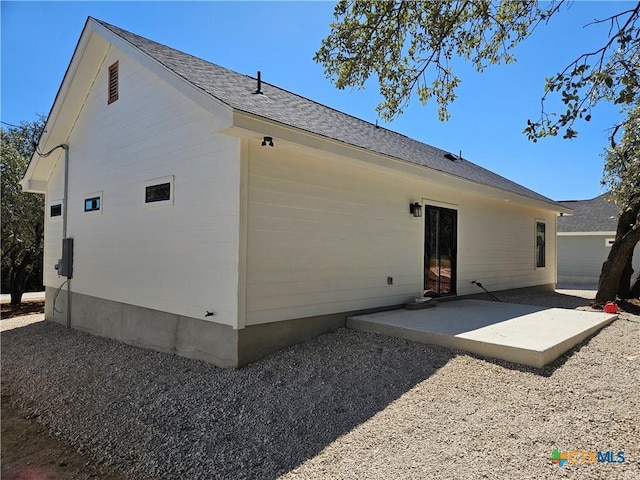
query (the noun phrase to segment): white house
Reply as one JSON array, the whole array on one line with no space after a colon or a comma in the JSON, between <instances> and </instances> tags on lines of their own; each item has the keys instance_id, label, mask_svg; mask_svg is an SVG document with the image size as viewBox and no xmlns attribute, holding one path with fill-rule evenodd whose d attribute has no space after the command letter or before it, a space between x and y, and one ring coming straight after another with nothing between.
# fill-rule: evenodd
<instances>
[{"instance_id":1,"label":"white house","mask_svg":"<svg viewBox=\"0 0 640 480\"><path fill-rule=\"evenodd\" d=\"M619 209L614 203L607 201L606 193L592 199L561 201L562 204L574 210L574 214L570 216L563 216L558 219L558 228L557 265L558 283L567 284L578 284L593 288L597 287L598 282L603 263L607 258L616 235L617 219ZM633 267L635 272L640 271L640 244L634 250Z\"/></svg>"},{"instance_id":2,"label":"white house","mask_svg":"<svg viewBox=\"0 0 640 480\"><path fill-rule=\"evenodd\" d=\"M572 210L462 158L306 99L250 76L239 74L89 17L57 95L40 142L23 180L24 191L46 193L45 275L46 317L85 331L226 366L240 366L277 349L344 325L347 314L396 307L421 294L457 296L479 293L475 279L494 291L526 287L553 288L556 281L556 215Z\"/></svg>"}]
</instances>

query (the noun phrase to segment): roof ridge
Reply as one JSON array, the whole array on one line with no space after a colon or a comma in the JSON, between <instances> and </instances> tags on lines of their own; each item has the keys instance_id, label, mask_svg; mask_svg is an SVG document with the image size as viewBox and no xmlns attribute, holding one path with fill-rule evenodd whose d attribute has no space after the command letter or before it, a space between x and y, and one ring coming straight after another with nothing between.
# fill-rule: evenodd
<instances>
[{"instance_id":1,"label":"roof ridge","mask_svg":"<svg viewBox=\"0 0 640 480\"><path fill-rule=\"evenodd\" d=\"M563 200L559 200L557 201L561 203L578 202L590 202L604 200L610 203L614 203L607 198L606 197L612 194L610 190L608 191L603 193L595 197L587 199L583 199Z\"/></svg>"}]
</instances>

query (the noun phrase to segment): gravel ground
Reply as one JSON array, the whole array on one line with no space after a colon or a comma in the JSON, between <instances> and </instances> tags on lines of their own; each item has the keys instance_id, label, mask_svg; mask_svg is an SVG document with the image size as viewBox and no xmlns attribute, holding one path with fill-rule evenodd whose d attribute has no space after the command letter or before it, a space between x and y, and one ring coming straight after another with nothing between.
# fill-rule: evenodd
<instances>
[{"instance_id":1,"label":"gravel ground","mask_svg":"<svg viewBox=\"0 0 640 480\"><path fill-rule=\"evenodd\" d=\"M51 322L38 322L2 333L2 381L25 412L96 460L117 466L130 478L152 477L165 479L228 478L429 478L466 479L489 478L538 478L640 479L640 316L624 314L590 340L541 370L481 359L457 351L344 329L284 350L240 370L224 370L199 362L141 349L64 328ZM551 465L548 458L556 448L562 451L624 451L625 463ZM508 301L575 308L587 302L572 293L504 297Z\"/></svg>"}]
</instances>

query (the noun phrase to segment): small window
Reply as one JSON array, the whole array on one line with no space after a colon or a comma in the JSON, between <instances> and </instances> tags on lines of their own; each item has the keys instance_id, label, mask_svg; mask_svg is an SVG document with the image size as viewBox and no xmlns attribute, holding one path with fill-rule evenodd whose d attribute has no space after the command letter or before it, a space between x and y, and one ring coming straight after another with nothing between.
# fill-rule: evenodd
<instances>
[{"instance_id":1,"label":"small window","mask_svg":"<svg viewBox=\"0 0 640 480\"><path fill-rule=\"evenodd\" d=\"M98 192L88 193L84 195L84 201L83 210L86 215L102 215L103 199L103 191L96 191Z\"/></svg>"},{"instance_id":2,"label":"small window","mask_svg":"<svg viewBox=\"0 0 640 480\"><path fill-rule=\"evenodd\" d=\"M148 180L144 182L143 200L146 205L150 207L169 206L173 205L174 201L174 175Z\"/></svg>"},{"instance_id":3,"label":"small window","mask_svg":"<svg viewBox=\"0 0 640 480\"><path fill-rule=\"evenodd\" d=\"M100 197L93 197L85 199L84 212L100 211L101 201Z\"/></svg>"},{"instance_id":4,"label":"small window","mask_svg":"<svg viewBox=\"0 0 640 480\"><path fill-rule=\"evenodd\" d=\"M118 92L119 72L118 63L117 61L109 67L108 72L108 105L118 100Z\"/></svg>"},{"instance_id":5,"label":"small window","mask_svg":"<svg viewBox=\"0 0 640 480\"><path fill-rule=\"evenodd\" d=\"M605 241L605 246L607 247L611 247L615 241L615 238L606 238Z\"/></svg>"},{"instance_id":6,"label":"small window","mask_svg":"<svg viewBox=\"0 0 640 480\"><path fill-rule=\"evenodd\" d=\"M545 223L541 222L536 222L536 268L545 267L546 261L545 241L546 239L546 227Z\"/></svg>"},{"instance_id":7,"label":"small window","mask_svg":"<svg viewBox=\"0 0 640 480\"><path fill-rule=\"evenodd\" d=\"M62 215L62 204L52 204L50 207L50 217L57 217Z\"/></svg>"},{"instance_id":8,"label":"small window","mask_svg":"<svg viewBox=\"0 0 640 480\"><path fill-rule=\"evenodd\" d=\"M145 203L149 203L162 201L166 201L170 200L171 186L170 182L169 182L148 186L145 189Z\"/></svg>"}]
</instances>

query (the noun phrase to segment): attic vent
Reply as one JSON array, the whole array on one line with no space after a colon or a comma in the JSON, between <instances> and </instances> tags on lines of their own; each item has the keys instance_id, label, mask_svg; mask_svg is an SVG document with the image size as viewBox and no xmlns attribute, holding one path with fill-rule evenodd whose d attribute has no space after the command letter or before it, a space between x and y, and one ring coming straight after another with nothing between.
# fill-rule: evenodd
<instances>
[{"instance_id":1,"label":"attic vent","mask_svg":"<svg viewBox=\"0 0 640 480\"><path fill-rule=\"evenodd\" d=\"M108 105L118 100L118 84L119 76L118 63L117 61L109 67L108 72Z\"/></svg>"},{"instance_id":2,"label":"attic vent","mask_svg":"<svg viewBox=\"0 0 640 480\"><path fill-rule=\"evenodd\" d=\"M458 158L454 155L450 153L447 153L443 156L449 160L454 161L456 161Z\"/></svg>"}]
</instances>

